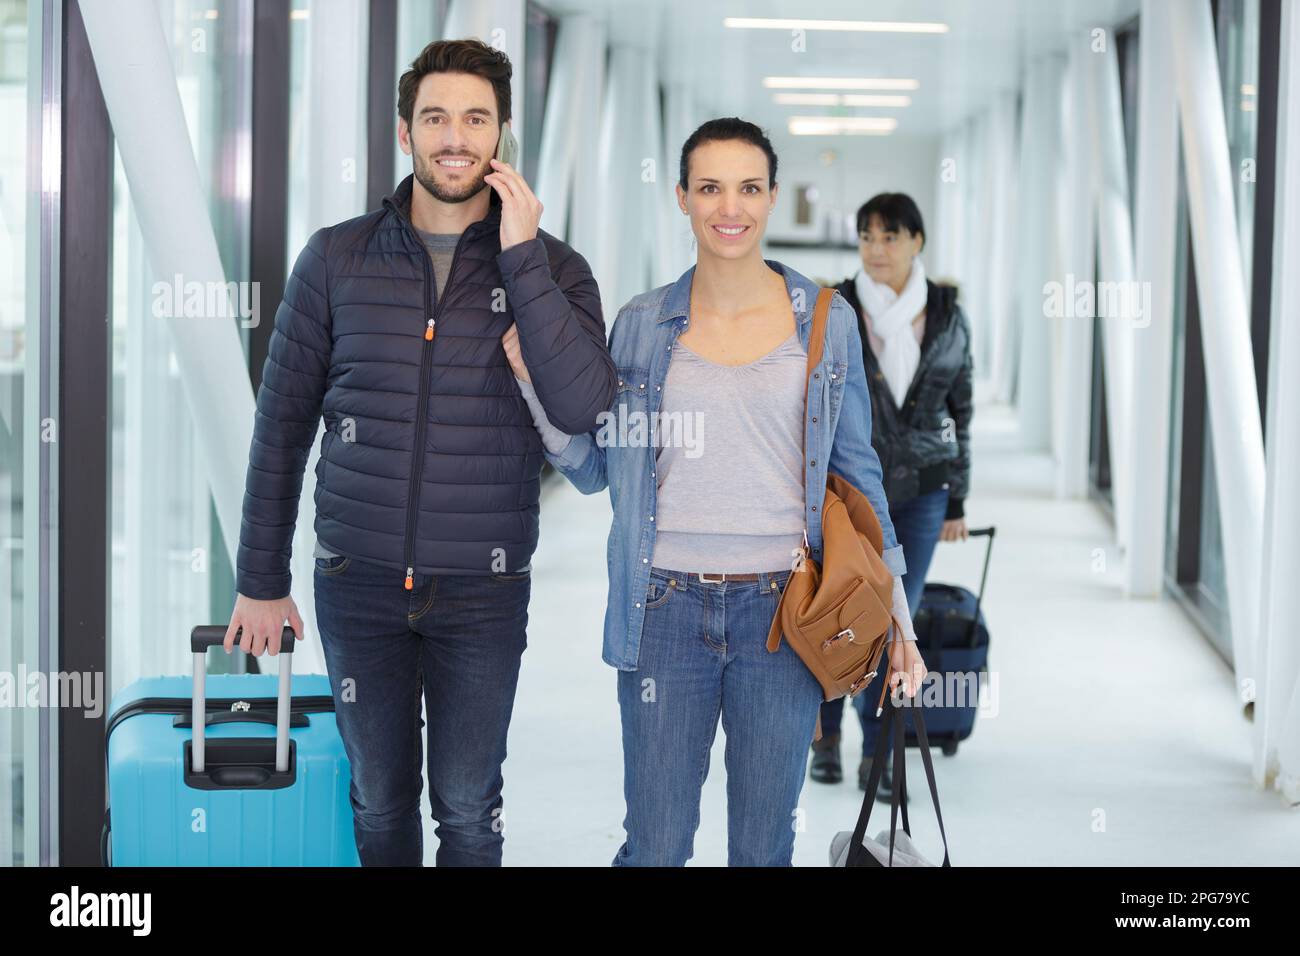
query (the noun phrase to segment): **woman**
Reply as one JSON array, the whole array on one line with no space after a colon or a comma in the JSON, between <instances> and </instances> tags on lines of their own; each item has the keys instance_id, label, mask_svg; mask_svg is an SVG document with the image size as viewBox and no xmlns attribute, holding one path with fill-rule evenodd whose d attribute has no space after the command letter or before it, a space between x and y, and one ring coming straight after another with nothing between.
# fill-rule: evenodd
<instances>
[{"instance_id":1,"label":"woman","mask_svg":"<svg viewBox=\"0 0 1300 956\"><path fill-rule=\"evenodd\" d=\"M609 423L593 434L557 436L531 394L515 338L507 334L504 346L546 442L549 459L585 494L609 487L614 513L608 548L609 594L604 633L604 660L619 669L618 685L625 764L626 837L614 865L683 865L692 855L702 787L719 718L727 736L728 858L730 865L790 865L793 849L793 821L822 697L820 685L785 641L775 654L765 649L768 630L806 529L811 558L821 560L821 513L828 468L864 490L882 522L886 563L899 576L906 568L890 522L878 460L870 445L870 415L861 349L852 309L837 295L829 317L822 361L805 411L807 343L818 288L811 280L761 255L760 241L777 196L775 153L759 127L734 118L705 122L683 145L676 196L697 237L697 264L674 283L635 297L621 309L611 330L610 347L618 372L618 389ZM901 584L896 578L894 607L904 638L891 637L892 684L913 697L926 671L915 645Z\"/></svg>"},{"instance_id":2,"label":"woman","mask_svg":"<svg viewBox=\"0 0 1300 956\"><path fill-rule=\"evenodd\" d=\"M916 615L936 542L967 538L963 503L969 488L972 359L969 328L953 287L928 281L920 257L926 238L919 208L907 194L882 192L858 209L857 224L863 269L836 287L857 313L872 407L872 443L881 461L895 533L908 559L903 584L911 614ZM812 777L817 782L838 782L842 777L839 748L843 699L826 703L822 709L823 738L813 744ZM859 768L859 786L865 789L880 720L860 705L873 693L870 687L856 699L864 731L863 755ZM891 795L890 763L884 765L878 800L888 802Z\"/></svg>"}]
</instances>

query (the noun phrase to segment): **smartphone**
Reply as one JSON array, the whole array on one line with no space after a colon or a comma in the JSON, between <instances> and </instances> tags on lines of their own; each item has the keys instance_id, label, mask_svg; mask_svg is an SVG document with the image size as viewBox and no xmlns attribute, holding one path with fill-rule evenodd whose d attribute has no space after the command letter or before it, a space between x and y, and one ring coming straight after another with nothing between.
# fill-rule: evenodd
<instances>
[{"instance_id":1,"label":"smartphone","mask_svg":"<svg viewBox=\"0 0 1300 956\"><path fill-rule=\"evenodd\" d=\"M496 151L495 158L508 164L513 168L517 169L517 161L519 153L519 145L509 126L503 126Z\"/></svg>"}]
</instances>

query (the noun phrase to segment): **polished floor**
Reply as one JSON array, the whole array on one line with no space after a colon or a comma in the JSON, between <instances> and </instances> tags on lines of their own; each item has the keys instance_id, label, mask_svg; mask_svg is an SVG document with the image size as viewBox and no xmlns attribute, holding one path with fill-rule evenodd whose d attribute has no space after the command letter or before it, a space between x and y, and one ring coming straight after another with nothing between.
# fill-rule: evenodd
<instances>
[{"instance_id":1,"label":"polished floor","mask_svg":"<svg viewBox=\"0 0 1300 956\"><path fill-rule=\"evenodd\" d=\"M991 633L990 690L971 737L951 759L935 754L939 793L954 866L1300 865L1300 815L1275 792L1261 792L1251 780L1249 725L1238 704L1227 663L1172 601L1125 599L1120 588L1122 566L1104 512L1092 502L1055 499L1048 455L1022 451L1010 412L982 402L973 432L974 488L966 510L971 526L994 524L998 530L985 603ZM536 556L529 633L505 768L505 865L607 865L623 839L622 765L614 672L599 657L606 582L604 559L610 511L607 494L585 497L561 480L543 492L541 545ZM801 799L803 830L796 836L795 866L826 866L830 838L853 825L861 800L853 774L862 737L855 718L846 713L844 755L850 778L840 785L806 783ZM724 735L719 728L703 798L692 866L726 864ZM926 855L941 859L938 829L926 795L919 752L908 750L913 832ZM969 585L977 581L982 543L940 544L930 578ZM426 861L431 866L436 842L426 800ZM877 804L870 832L888 825L888 808Z\"/></svg>"}]
</instances>

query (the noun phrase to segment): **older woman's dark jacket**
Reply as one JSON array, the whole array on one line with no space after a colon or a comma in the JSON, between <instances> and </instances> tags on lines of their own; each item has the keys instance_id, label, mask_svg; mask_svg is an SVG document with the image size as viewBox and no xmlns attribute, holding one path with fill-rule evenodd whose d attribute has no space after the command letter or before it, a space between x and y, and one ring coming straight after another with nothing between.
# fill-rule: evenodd
<instances>
[{"instance_id":1,"label":"older woman's dark jacket","mask_svg":"<svg viewBox=\"0 0 1300 956\"><path fill-rule=\"evenodd\" d=\"M926 320L919 364L901 408L897 405L870 346L866 324L852 277L835 287L853 307L858 316L872 406L873 443L882 464L886 494L891 506L947 485L949 492L948 519L963 517L970 477L969 428L973 410L971 339L968 321L957 302L957 288L927 280Z\"/></svg>"}]
</instances>

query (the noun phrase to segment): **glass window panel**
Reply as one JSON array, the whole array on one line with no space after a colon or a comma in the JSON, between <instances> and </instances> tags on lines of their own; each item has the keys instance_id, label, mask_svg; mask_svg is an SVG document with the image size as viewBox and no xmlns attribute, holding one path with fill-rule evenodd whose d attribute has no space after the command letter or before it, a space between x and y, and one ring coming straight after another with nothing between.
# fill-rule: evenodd
<instances>
[{"instance_id":1,"label":"glass window panel","mask_svg":"<svg viewBox=\"0 0 1300 956\"><path fill-rule=\"evenodd\" d=\"M233 605L233 575L213 507L166 319L153 316L153 283L168 280L155 275L148 259L122 164L115 150L111 311L112 317L112 558L110 674L112 693L144 674L185 673L191 665L183 638L195 624L226 620ZM251 118L251 47L245 40L252 25L250 0L169 0L158 6L171 44L177 86L227 281L247 281L247 213L250 160L247 148ZM213 654L216 671L233 659Z\"/></svg>"},{"instance_id":2,"label":"glass window panel","mask_svg":"<svg viewBox=\"0 0 1300 956\"><path fill-rule=\"evenodd\" d=\"M41 375L39 290L33 279L39 272L39 227L29 190L29 156L36 156L28 137L32 116L38 116L42 92L39 80L41 4L32 0L0 0L0 127L6 131L0 138L0 671L16 677L23 668L40 668L36 594L30 593L29 582L35 582L40 493L36 454L42 427L30 410ZM0 866L37 865L40 748L37 709L6 706L0 708Z\"/></svg>"},{"instance_id":3,"label":"glass window panel","mask_svg":"<svg viewBox=\"0 0 1300 956\"><path fill-rule=\"evenodd\" d=\"M364 0L294 0L291 16L290 115L287 252L290 268L314 230L366 212L366 83L368 55L368 3ZM267 306L272 313L278 303Z\"/></svg>"},{"instance_id":4,"label":"glass window panel","mask_svg":"<svg viewBox=\"0 0 1300 956\"><path fill-rule=\"evenodd\" d=\"M1253 252L1256 147L1258 135L1257 93L1259 78L1259 43L1260 21L1259 0L1219 0L1217 32L1219 60L1231 170L1234 178L1234 197L1237 216L1238 239L1246 282L1247 310L1249 314Z\"/></svg>"}]
</instances>

